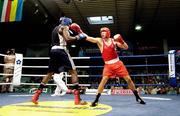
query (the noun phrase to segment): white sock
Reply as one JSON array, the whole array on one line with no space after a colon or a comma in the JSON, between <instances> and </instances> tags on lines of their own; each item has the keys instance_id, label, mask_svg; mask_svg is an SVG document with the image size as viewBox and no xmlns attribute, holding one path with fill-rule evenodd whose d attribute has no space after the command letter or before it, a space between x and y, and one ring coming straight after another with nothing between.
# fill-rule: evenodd
<instances>
[{"instance_id":1,"label":"white sock","mask_svg":"<svg viewBox=\"0 0 180 116\"><path fill-rule=\"evenodd\" d=\"M68 89L65 83L62 79L63 79L63 72L59 74L54 74L54 80L57 85L56 89L57 87L57 91L61 92L59 91L63 90L61 91L67 91Z\"/></svg>"},{"instance_id":2,"label":"white sock","mask_svg":"<svg viewBox=\"0 0 180 116\"><path fill-rule=\"evenodd\" d=\"M60 94L61 88L57 85L56 84L56 88L54 92L56 94Z\"/></svg>"}]
</instances>

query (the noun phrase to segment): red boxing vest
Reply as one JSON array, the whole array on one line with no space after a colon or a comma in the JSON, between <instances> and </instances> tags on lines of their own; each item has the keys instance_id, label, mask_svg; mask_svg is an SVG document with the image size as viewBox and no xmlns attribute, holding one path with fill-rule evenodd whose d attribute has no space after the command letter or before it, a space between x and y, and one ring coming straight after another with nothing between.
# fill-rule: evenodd
<instances>
[{"instance_id":1,"label":"red boxing vest","mask_svg":"<svg viewBox=\"0 0 180 116\"><path fill-rule=\"evenodd\" d=\"M111 38L111 43L108 47L108 44L107 46L104 39L102 39L103 43L103 46L102 57L104 61L108 61L114 59L118 57L118 55L116 51L115 46Z\"/></svg>"}]
</instances>

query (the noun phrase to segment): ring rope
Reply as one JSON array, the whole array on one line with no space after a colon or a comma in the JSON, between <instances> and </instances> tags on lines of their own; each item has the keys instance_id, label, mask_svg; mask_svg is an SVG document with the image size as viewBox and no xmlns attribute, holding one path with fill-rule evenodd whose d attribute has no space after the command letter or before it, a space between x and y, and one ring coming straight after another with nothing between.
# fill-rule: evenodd
<instances>
[{"instance_id":1,"label":"ring rope","mask_svg":"<svg viewBox=\"0 0 180 116\"><path fill-rule=\"evenodd\" d=\"M158 74L152 74L148 73L150 74L131 74L130 76L136 77L143 76L141 77L154 76L167 76L169 75L164 73ZM46 75L34 74L22 74L22 76L27 77L42 77ZM78 75L78 77L102 77L102 75ZM8 74L0 73L0 75L14 75L12 74ZM71 75L67 75L67 77L71 77Z\"/></svg>"},{"instance_id":2,"label":"ring rope","mask_svg":"<svg viewBox=\"0 0 180 116\"><path fill-rule=\"evenodd\" d=\"M40 85L40 83L21 83L21 85ZM0 83L0 85L12 85L14 83ZM78 84L81 86L91 86L91 84ZM55 83L53 84L45 84L48 85L57 85ZM67 84L68 86L72 86L74 84Z\"/></svg>"},{"instance_id":3,"label":"ring rope","mask_svg":"<svg viewBox=\"0 0 180 116\"><path fill-rule=\"evenodd\" d=\"M14 58L16 56L5 55L7 54L1 54L0 52L0 56L4 56L4 57L8 56L9 57L13 57Z\"/></svg>"},{"instance_id":4,"label":"ring rope","mask_svg":"<svg viewBox=\"0 0 180 116\"><path fill-rule=\"evenodd\" d=\"M170 84L134 84L137 86L167 86ZM127 86L127 84L106 84L106 86ZM100 84L95 84L91 83L93 84L78 84L81 86L97 86ZM40 83L21 83L21 85L40 85ZM0 83L0 85L10 85L13 83ZM57 84L47 84L46 85L54 86ZM68 86L72 86L74 84L67 84ZM178 84L177 87L180 87L180 84Z\"/></svg>"},{"instance_id":5,"label":"ring rope","mask_svg":"<svg viewBox=\"0 0 180 116\"><path fill-rule=\"evenodd\" d=\"M164 66L168 66L168 64L143 64L141 65L124 65L127 67L145 67L146 66L151 67L155 66L154 67ZM103 68L103 66L74 66L77 68ZM48 68L48 66L21 66L24 68Z\"/></svg>"},{"instance_id":6,"label":"ring rope","mask_svg":"<svg viewBox=\"0 0 180 116\"><path fill-rule=\"evenodd\" d=\"M3 65L10 66L14 66L14 64L1 64L0 62L0 66L5 66Z\"/></svg>"},{"instance_id":7,"label":"ring rope","mask_svg":"<svg viewBox=\"0 0 180 116\"><path fill-rule=\"evenodd\" d=\"M40 83L20 83L23 85L40 85ZM92 86L89 84L78 84L81 86ZM68 86L72 86L74 84L67 84ZM48 85L57 85L55 84L45 84Z\"/></svg>"},{"instance_id":8,"label":"ring rope","mask_svg":"<svg viewBox=\"0 0 180 116\"><path fill-rule=\"evenodd\" d=\"M125 56L118 56L121 58L131 58L144 57L155 57L162 56L166 56L169 54L158 54L156 55L139 55ZM100 56L95 56L91 57L72 57L72 59L92 59L103 58ZM49 57L23 57L23 59L49 59ZM1 55L1 54L0 53L0 55Z\"/></svg>"},{"instance_id":9,"label":"ring rope","mask_svg":"<svg viewBox=\"0 0 180 116\"><path fill-rule=\"evenodd\" d=\"M157 67L164 66L168 66L168 64L144 64L140 65L124 65L127 67L146 67L144 66L153 67ZM103 68L103 66L74 66L77 68ZM48 66L21 66L24 68L48 68ZM5 66L3 65L10 66L15 66L12 64L7 64L9 65L5 64L0 64L0 66Z\"/></svg>"},{"instance_id":10,"label":"ring rope","mask_svg":"<svg viewBox=\"0 0 180 116\"><path fill-rule=\"evenodd\" d=\"M5 76L5 75L9 76L13 76L13 74L10 74L0 73L0 75Z\"/></svg>"},{"instance_id":11,"label":"ring rope","mask_svg":"<svg viewBox=\"0 0 180 116\"><path fill-rule=\"evenodd\" d=\"M134 84L137 86L168 86L168 84ZM107 84L104 86L128 86L128 84ZM98 84L91 84L94 86L98 86Z\"/></svg>"}]
</instances>

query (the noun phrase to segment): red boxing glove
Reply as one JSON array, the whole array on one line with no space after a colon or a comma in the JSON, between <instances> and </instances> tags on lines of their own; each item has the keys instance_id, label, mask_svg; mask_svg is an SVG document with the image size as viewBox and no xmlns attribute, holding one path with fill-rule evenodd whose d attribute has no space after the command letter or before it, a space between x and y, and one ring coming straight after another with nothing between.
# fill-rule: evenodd
<instances>
[{"instance_id":1,"label":"red boxing glove","mask_svg":"<svg viewBox=\"0 0 180 116\"><path fill-rule=\"evenodd\" d=\"M116 34L115 36L114 34L114 41L116 42L120 42L118 43L124 44L124 41L121 35L120 34Z\"/></svg>"},{"instance_id":2,"label":"red boxing glove","mask_svg":"<svg viewBox=\"0 0 180 116\"><path fill-rule=\"evenodd\" d=\"M80 26L76 23L72 23L70 26L70 29L78 33L79 34L84 32L82 31Z\"/></svg>"}]
</instances>

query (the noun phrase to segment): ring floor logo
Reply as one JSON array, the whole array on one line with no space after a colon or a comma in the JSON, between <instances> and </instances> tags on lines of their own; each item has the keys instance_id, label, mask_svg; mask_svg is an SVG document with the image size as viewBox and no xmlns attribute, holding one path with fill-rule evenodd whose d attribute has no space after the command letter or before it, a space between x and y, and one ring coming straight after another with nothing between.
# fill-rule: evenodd
<instances>
[{"instance_id":1,"label":"ring floor logo","mask_svg":"<svg viewBox=\"0 0 180 116\"><path fill-rule=\"evenodd\" d=\"M98 106L96 107L90 107L90 105L89 101L87 105L74 105L74 102L72 101L45 101L43 102L39 102L39 104L38 105L34 105L34 104L30 102L14 104L9 105L5 106L2 106L0 109L0 116L20 116L18 115L25 116L62 116L92 116L101 115L110 112L112 109L112 107L108 105L102 104L98 104Z\"/></svg>"}]
</instances>

